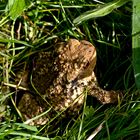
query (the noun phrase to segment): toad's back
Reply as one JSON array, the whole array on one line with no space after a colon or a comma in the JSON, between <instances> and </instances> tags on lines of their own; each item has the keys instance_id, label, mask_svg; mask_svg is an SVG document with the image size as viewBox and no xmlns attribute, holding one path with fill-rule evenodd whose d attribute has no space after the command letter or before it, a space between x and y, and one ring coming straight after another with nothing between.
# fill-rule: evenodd
<instances>
[{"instance_id":1,"label":"toad's back","mask_svg":"<svg viewBox=\"0 0 140 140\"><path fill-rule=\"evenodd\" d=\"M90 43L84 40L80 42L79 41L75 39L71 39L67 44L63 43L61 43L55 48L53 53L49 54L45 52L40 53L38 58L34 61L36 66L33 71L33 81L34 85L37 89L55 110L62 110L73 104L75 109L76 107L75 103L74 105L76 99L78 100L78 104L81 104L83 101L83 96L81 95L84 90L85 86L89 86L88 85L94 77L93 70L95 66L96 62L96 51L94 46ZM43 82L39 82L41 81L39 79L45 80Z\"/></svg>"}]
</instances>

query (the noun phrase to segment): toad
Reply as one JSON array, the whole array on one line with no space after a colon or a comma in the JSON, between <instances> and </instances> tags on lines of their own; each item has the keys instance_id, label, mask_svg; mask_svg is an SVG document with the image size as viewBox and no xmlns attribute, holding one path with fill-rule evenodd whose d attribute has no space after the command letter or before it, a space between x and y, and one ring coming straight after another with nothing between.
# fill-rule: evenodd
<instances>
[{"instance_id":1,"label":"toad","mask_svg":"<svg viewBox=\"0 0 140 140\"><path fill-rule=\"evenodd\" d=\"M31 83L35 90L34 94L27 92L24 94L19 102L18 107L24 119L24 120L28 120L36 116L37 116L47 110L46 114L34 120L30 120L29 124L34 125L41 125L46 123L54 117L58 115L62 117L71 116L77 114L83 104L85 95L87 94L97 98L103 104L116 102L121 94L121 92L117 91L107 91L99 87L94 71L96 63L96 50L94 46L89 42L84 40L80 41L75 39L71 39L67 42L62 42L53 47L53 51L47 51L39 52L37 56L34 58L32 74L31 75L32 79Z\"/></svg>"}]
</instances>

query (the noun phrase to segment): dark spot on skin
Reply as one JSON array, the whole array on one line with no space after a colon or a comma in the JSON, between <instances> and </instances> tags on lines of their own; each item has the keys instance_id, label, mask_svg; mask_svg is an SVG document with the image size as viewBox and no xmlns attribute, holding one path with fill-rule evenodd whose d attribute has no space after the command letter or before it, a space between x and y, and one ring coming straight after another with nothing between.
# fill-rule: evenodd
<instances>
[{"instance_id":1,"label":"dark spot on skin","mask_svg":"<svg viewBox=\"0 0 140 140\"><path fill-rule=\"evenodd\" d=\"M90 64L88 61L87 64L83 67L86 68L90 65Z\"/></svg>"}]
</instances>

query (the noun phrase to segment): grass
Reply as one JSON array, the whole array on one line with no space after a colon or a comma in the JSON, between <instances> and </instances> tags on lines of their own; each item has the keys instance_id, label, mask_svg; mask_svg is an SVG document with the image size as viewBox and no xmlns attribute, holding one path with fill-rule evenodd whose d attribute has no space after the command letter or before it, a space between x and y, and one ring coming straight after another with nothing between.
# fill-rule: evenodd
<instances>
[{"instance_id":1,"label":"grass","mask_svg":"<svg viewBox=\"0 0 140 140\"><path fill-rule=\"evenodd\" d=\"M85 0L71 1L65 0L57 2L52 0L48 1L44 1L40 0L36 1L32 0L30 2L22 0L19 7L15 4L11 9L9 0L9 2L2 0L0 6L0 80L1 84L0 101L0 139L5 139L16 140L20 139L57 140L61 139L76 140L86 140L92 133L96 134L94 138L96 140L125 140L140 139L140 111L139 113L140 106L139 99L140 101L139 93L137 90L133 73L134 65L132 67L132 44L131 46L132 39L131 32L132 23L131 19L132 15L132 3L130 2L124 4L116 5L115 9L106 9L103 11L101 4L109 2L104 0L97 2L93 1L89 2ZM87 97L87 102L85 102L83 110L77 118L64 122L54 130L49 130L50 124L38 128L34 126L30 126L22 122L16 106L17 90L10 87L15 85L14 80L17 72L24 68L27 62L30 62L33 55L38 52L44 50L49 49L49 46L58 41L67 41L69 38L84 39L88 40L94 44L97 50L98 57L96 71L100 86L107 89L112 89L116 90L120 89L126 91L124 97L118 104L112 105L102 105L93 99ZM76 25L75 22L81 20L79 16L90 10L92 14L91 18L86 19L82 17L81 23ZM94 17L95 7L99 13L104 15ZM105 4L108 6L117 1L111 1L111 4Z\"/></svg>"}]
</instances>

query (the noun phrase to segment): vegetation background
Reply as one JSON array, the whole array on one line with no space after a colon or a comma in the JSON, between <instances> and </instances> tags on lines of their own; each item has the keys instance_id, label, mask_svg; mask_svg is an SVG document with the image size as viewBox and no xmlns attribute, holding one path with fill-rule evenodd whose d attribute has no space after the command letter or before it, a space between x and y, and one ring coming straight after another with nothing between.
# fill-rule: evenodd
<instances>
[{"instance_id":1,"label":"vegetation background","mask_svg":"<svg viewBox=\"0 0 140 140\"><path fill-rule=\"evenodd\" d=\"M86 0L61 0L57 1L51 0L1 0L0 3L0 84L0 135L0 139L19 140L17 139L57 140L61 139L76 140L89 140L93 139L98 140L125 140L140 139L140 98L139 94L140 82L140 53L139 40L140 26L139 22L140 16L140 8L139 0L94 0L90 1ZM23 122L16 106L16 96L17 91L14 82L16 73L21 70L34 54L42 50L47 49L57 41L66 41L70 38L75 38L79 40L84 39L93 43L96 47L98 56L96 70L98 80L101 87L107 89L112 89L116 90L120 89L126 91L122 99L115 105L102 105L99 103L93 103L93 99L89 99L85 102L83 110L76 120L70 120L52 131L49 130L49 123L42 127L29 126ZM9 90L12 88L16 90Z\"/></svg>"}]
</instances>

